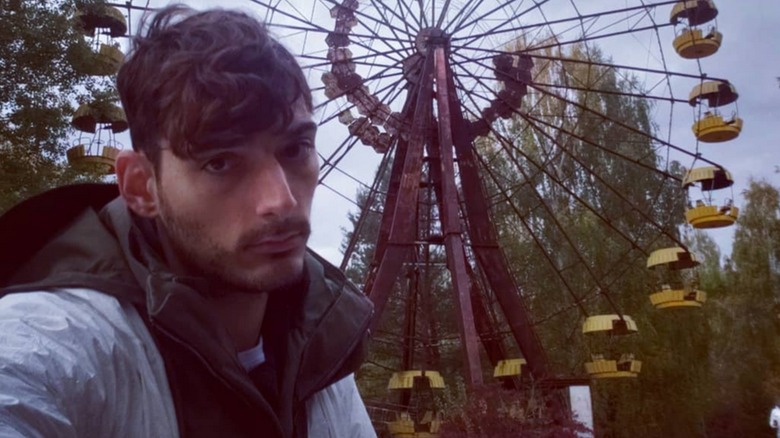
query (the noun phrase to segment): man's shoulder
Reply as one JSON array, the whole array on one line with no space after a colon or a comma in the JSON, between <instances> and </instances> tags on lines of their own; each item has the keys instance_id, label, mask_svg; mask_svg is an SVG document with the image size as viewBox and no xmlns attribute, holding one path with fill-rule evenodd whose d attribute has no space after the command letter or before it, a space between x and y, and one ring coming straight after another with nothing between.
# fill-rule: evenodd
<instances>
[{"instance_id":1,"label":"man's shoulder","mask_svg":"<svg viewBox=\"0 0 780 438\"><path fill-rule=\"evenodd\" d=\"M147 368L162 361L154 339L142 318L133 305L96 290L81 288L69 288L46 291L34 291L9 294L0 299L0 364L3 371L36 376L41 373L50 377L69 378L73 376L85 376L106 375L107 367Z\"/></svg>"},{"instance_id":2,"label":"man's shoulder","mask_svg":"<svg viewBox=\"0 0 780 438\"><path fill-rule=\"evenodd\" d=\"M95 290L78 288L12 293L0 298L0 394L12 394L14 397L0 398L0 435L4 436L6 424L22 436L111 436L121 433L131 436L174 436L176 428L172 404L161 356L142 320L132 305Z\"/></svg>"},{"instance_id":3,"label":"man's shoulder","mask_svg":"<svg viewBox=\"0 0 780 438\"><path fill-rule=\"evenodd\" d=\"M323 278L328 289L334 292L344 292L356 297L359 301L363 301L368 308L372 307L368 299L344 274L340 269L315 252L310 249L307 252L307 263L310 268L310 273L315 272Z\"/></svg>"},{"instance_id":4,"label":"man's shoulder","mask_svg":"<svg viewBox=\"0 0 780 438\"><path fill-rule=\"evenodd\" d=\"M143 334L143 323L134 307L100 291L83 288L69 288L46 291L32 291L8 294L0 299L0 337L7 339L14 337L32 342L48 342L40 340L50 338L55 345L71 342L82 344L89 343L96 347L102 346L107 348L117 340L137 337Z\"/></svg>"}]
</instances>

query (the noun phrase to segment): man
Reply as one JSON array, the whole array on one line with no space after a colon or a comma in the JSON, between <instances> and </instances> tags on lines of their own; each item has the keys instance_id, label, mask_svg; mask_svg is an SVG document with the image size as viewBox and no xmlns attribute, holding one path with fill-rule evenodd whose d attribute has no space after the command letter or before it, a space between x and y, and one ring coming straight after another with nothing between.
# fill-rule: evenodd
<instances>
[{"instance_id":1,"label":"man","mask_svg":"<svg viewBox=\"0 0 780 438\"><path fill-rule=\"evenodd\" d=\"M0 220L0 286L5 296L0 301L0 436L191 437L203 436L324 437L375 436L352 375L361 361L372 309L369 301L344 279L338 270L306 250L311 203L318 175L311 93L295 60L256 20L237 12L218 10L198 13L179 5L159 11L136 41L118 76L118 89L127 114L134 150L120 153L116 163L119 198L115 186L92 185L58 188L19 205Z\"/></svg>"}]
</instances>

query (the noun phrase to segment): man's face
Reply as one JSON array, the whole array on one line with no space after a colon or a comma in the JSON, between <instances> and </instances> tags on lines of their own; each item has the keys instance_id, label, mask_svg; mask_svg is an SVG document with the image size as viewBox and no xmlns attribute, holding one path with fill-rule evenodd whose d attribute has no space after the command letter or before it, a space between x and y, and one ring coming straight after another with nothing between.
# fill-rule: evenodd
<instances>
[{"instance_id":1,"label":"man's face","mask_svg":"<svg viewBox=\"0 0 780 438\"><path fill-rule=\"evenodd\" d=\"M314 144L316 129L310 113L303 104L296 104L292 123L283 129L272 129L252 135L243 143L224 149L214 149L199 153L192 159L179 159L168 149L162 149L158 174L155 178L159 218L179 256L196 275L204 275L234 287L260 291L267 291L286 286L300 279L306 243L310 232L309 221L312 199L318 176L318 162Z\"/></svg>"}]
</instances>

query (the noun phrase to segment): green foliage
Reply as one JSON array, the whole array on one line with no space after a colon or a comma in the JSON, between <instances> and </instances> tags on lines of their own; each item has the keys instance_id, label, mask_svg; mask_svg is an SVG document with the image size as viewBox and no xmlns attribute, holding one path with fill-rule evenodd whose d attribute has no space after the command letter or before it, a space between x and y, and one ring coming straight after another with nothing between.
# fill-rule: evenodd
<instances>
[{"instance_id":1,"label":"green foliage","mask_svg":"<svg viewBox=\"0 0 780 438\"><path fill-rule=\"evenodd\" d=\"M76 72L68 58L69 47L83 43L84 36L75 29L70 19L76 7L72 0L42 2L29 0L22 0L3 4L7 6L0 11L0 134L0 213L20 200L51 187L83 179L96 179L94 175L79 173L67 168L63 156L72 132L68 129L75 102L84 99L94 91L105 90L110 82L107 77L101 80Z\"/></svg>"},{"instance_id":2,"label":"green foliage","mask_svg":"<svg viewBox=\"0 0 780 438\"><path fill-rule=\"evenodd\" d=\"M710 311L713 345L710 357L713 384L712 410L708 413L707 424L708 436L760 436L769 433L765 422L770 408L780 397L780 343L778 339L780 291L780 267L777 262L780 251L780 196L777 188L763 181L751 181L748 188L743 194L746 201L740 216L735 233L732 256L723 275L717 277L711 272L702 277L702 282L711 284L713 300Z\"/></svg>"},{"instance_id":3,"label":"green foliage","mask_svg":"<svg viewBox=\"0 0 780 438\"><path fill-rule=\"evenodd\" d=\"M573 421L567 413L561 411L554 397L542 391L531 389L520 394L516 391L504 389L500 384L495 383L470 391L467 397L463 391L460 397L451 397L445 404L445 417L440 434L441 438L496 438L523 437L576 438L579 432L588 431L585 427Z\"/></svg>"}]
</instances>

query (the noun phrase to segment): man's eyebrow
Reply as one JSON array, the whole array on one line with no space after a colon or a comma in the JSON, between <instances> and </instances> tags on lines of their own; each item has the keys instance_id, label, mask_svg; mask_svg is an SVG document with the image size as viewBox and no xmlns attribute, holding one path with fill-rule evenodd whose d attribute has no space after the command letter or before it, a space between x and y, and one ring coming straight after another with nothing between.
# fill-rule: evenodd
<instances>
[{"instance_id":1,"label":"man's eyebrow","mask_svg":"<svg viewBox=\"0 0 780 438\"><path fill-rule=\"evenodd\" d=\"M318 125L313 120L301 120L294 121L276 134L286 137L294 137L312 134L318 129ZM197 161L209 158L222 153L234 151L238 149L249 148L254 147L250 145L218 145L194 151L189 154L191 158Z\"/></svg>"},{"instance_id":2,"label":"man's eyebrow","mask_svg":"<svg viewBox=\"0 0 780 438\"><path fill-rule=\"evenodd\" d=\"M314 121L310 120L306 120L304 121L294 121L284 129L281 133L284 135L293 136L297 136L303 134L308 134L317 130L318 126Z\"/></svg>"}]
</instances>

